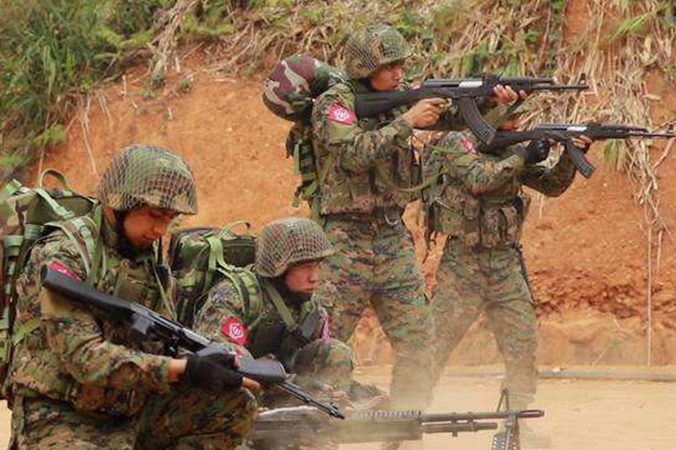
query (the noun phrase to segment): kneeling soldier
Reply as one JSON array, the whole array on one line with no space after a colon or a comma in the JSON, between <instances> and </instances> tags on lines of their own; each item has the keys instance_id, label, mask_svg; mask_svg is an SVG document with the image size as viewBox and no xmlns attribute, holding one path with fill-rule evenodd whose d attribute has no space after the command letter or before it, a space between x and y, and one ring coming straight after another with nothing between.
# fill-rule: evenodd
<instances>
[{"instance_id":1,"label":"kneeling soldier","mask_svg":"<svg viewBox=\"0 0 676 450\"><path fill-rule=\"evenodd\" d=\"M195 355L182 360L163 356L161 346L139 345L120 327L98 320L87 310L43 288L40 281L40 270L46 266L88 283L103 292L139 303L168 317L174 316L170 278L159 262L156 244L178 214L197 214L195 182L191 170L180 156L162 148L146 145L134 145L116 154L103 176L98 189L99 204L87 215L55 224L56 230L37 242L17 282L18 293L16 327L37 319L40 325L26 335L16 347L10 375L13 404L11 448L142 449L168 448L197 449L234 448L251 428L256 414L256 402L245 386L254 387L256 383L241 377L224 364Z\"/></svg>"},{"instance_id":2,"label":"kneeling soldier","mask_svg":"<svg viewBox=\"0 0 676 450\"><path fill-rule=\"evenodd\" d=\"M233 346L239 352L250 353L255 357L271 356L282 362L287 370L295 374L297 383L309 389L329 388L346 392L353 386L352 379L354 360L351 349L345 344L328 336L328 317L324 310L311 296L318 282L318 268L320 261L333 253L333 249L319 225L309 219L299 218L284 218L272 222L263 228L257 240L255 263L251 269L233 268L228 276L211 289L203 307L197 312L194 323L195 331L213 340Z\"/></svg>"}]
</instances>

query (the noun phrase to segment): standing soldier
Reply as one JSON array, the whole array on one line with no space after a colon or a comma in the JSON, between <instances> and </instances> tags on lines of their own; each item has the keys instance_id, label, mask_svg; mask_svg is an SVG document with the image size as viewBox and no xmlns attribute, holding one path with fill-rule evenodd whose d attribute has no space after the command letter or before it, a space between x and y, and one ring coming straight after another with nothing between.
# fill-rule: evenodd
<instances>
[{"instance_id":1,"label":"standing soldier","mask_svg":"<svg viewBox=\"0 0 676 450\"><path fill-rule=\"evenodd\" d=\"M416 262L412 237L402 220L402 214L408 203L414 199L411 188L420 180L417 162L409 143L413 128L436 126L462 125L455 114L443 114L446 101L438 98L422 100L410 108L399 108L372 119L358 119L355 115L355 94L402 89L404 62L411 54L408 44L395 28L385 25L371 25L353 34L345 46L346 73L351 80L336 83L317 99L312 114L313 142L319 175L319 218L336 252L323 263L317 297L329 311L332 335L345 342L350 338L365 308L369 305L373 307L396 355L391 384L391 404L394 409L424 409L430 401L431 390L433 325L421 270ZM497 101L513 102L518 96L511 90L500 86L496 91Z\"/></svg>"},{"instance_id":2,"label":"standing soldier","mask_svg":"<svg viewBox=\"0 0 676 450\"><path fill-rule=\"evenodd\" d=\"M243 378L232 370L234 358L192 355L185 359L166 358L155 345L136 345L124 329L98 320L87 310L41 287L40 278L41 269L47 267L88 283L103 292L137 302L168 317L174 316L168 273L158 261L157 242L177 215L197 213L196 191L192 172L180 156L162 148L146 145L135 145L115 154L98 187L99 203L90 214L55 224L56 229L35 245L17 282L17 313L15 330L30 329L16 347L11 369L11 392L13 397L12 448L25 449L49 448L100 449L168 448L197 449L235 448L251 427L256 413L256 404L250 392L240 387L256 387L257 383ZM30 323L38 323L37 328L26 327Z\"/></svg>"},{"instance_id":3,"label":"standing soldier","mask_svg":"<svg viewBox=\"0 0 676 450\"><path fill-rule=\"evenodd\" d=\"M521 250L520 237L530 200L521 187L527 186L549 196L560 196L571 184L577 171L565 152L552 169L538 163L549 157L550 141L533 141L527 146L517 145L502 150L495 154L483 154L476 151L473 136L449 132L440 145L441 151L432 153L429 168L441 163L444 174L440 186L436 186L438 197L434 198L433 231L448 234L436 278L436 288L432 304L437 334L436 383L451 352L481 312L485 311L506 366L506 376L503 386L509 389L511 409L524 409L535 399L537 370L536 357L537 341L537 323L531 291ZM528 427L521 425L524 446L549 447L549 440L543 436L537 436ZM573 143L585 152L591 142L587 137L582 137Z\"/></svg>"},{"instance_id":4,"label":"standing soldier","mask_svg":"<svg viewBox=\"0 0 676 450\"><path fill-rule=\"evenodd\" d=\"M256 242L256 261L252 268L232 268L222 281L211 289L205 302L195 316L195 330L206 337L229 346L241 353L250 353L257 358L272 355L297 377L295 382L309 389L329 388L347 392L352 385L353 358L351 349L344 343L328 337L327 313L312 297L318 278L319 262L333 253L333 248L319 225L309 219L289 217L274 221L263 228Z\"/></svg>"}]
</instances>

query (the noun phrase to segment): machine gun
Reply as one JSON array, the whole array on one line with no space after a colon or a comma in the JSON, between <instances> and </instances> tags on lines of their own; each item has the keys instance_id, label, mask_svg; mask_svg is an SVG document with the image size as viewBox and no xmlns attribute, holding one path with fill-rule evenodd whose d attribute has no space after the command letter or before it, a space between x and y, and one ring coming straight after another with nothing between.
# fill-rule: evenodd
<instances>
[{"instance_id":1,"label":"machine gun","mask_svg":"<svg viewBox=\"0 0 676 450\"><path fill-rule=\"evenodd\" d=\"M566 152L578 171L588 179L593 173L595 168L586 158L583 152L572 144L572 139L584 135L594 140L605 139L621 139L638 138L643 139L664 138L668 139L676 137L671 124L664 133L652 132L643 127L625 125L605 124L591 122L587 124L540 124L529 130L519 131L498 131L490 143L480 145L478 150L484 153L493 153L508 146L527 141L545 139L550 139L562 143Z\"/></svg>"},{"instance_id":2,"label":"machine gun","mask_svg":"<svg viewBox=\"0 0 676 450\"><path fill-rule=\"evenodd\" d=\"M455 437L460 433L498 429L497 420L505 420L503 429L493 437L492 450L516 450L520 448L518 430L518 420L544 417L544 410L528 410L514 411L506 409L491 412L432 414L424 414L419 411L362 411L348 412L345 420L340 421L327 417L312 407L275 408L260 413L252 431L248 438L255 448L297 448L301 446L315 447L321 444L330 443L335 444L409 440L421 440L424 434L446 433Z\"/></svg>"},{"instance_id":3,"label":"machine gun","mask_svg":"<svg viewBox=\"0 0 676 450\"><path fill-rule=\"evenodd\" d=\"M488 143L492 141L496 132L496 128L485 120L481 113L477 102L494 95L494 88L499 85L509 86L517 92L524 91L528 93L539 91L580 91L588 89L584 75L580 79L577 84L558 84L554 78L544 77L505 77L491 74L476 78L471 78L455 80L451 79L433 79L427 80L418 88L401 91L391 91L356 94L355 112L358 118L365 118L372 117L395 108L413 103L426 98L439 98L450 99L458 108L461 115L474 135L483 143Z\"/></svg>"},{"instance_id":4,"label":"machine gun","mask_svg":"<svg viewBox=\"0 0 676 450\"><path fill-rule=\"evenodd\" d=\"M127 328L132 339L138 342L147 341L154 338L164 343L169 355L175 356L180 348L195 352L209 347L213 351L219 351L230 353L228 349L153 311L137 303L118 298L99 291L78 280L53 269L45 267L41 273L43 287L83 306L102 319L118 324ZM282 364L277 361L264 359L241 358L237 370L242 375L266 385L275 386L304 403L308 404L329 415L338 419L344 419L343 413L335 406L325 404L315 399L300 387L287 381L288 376Z\"/></svg>"}]
</instances>

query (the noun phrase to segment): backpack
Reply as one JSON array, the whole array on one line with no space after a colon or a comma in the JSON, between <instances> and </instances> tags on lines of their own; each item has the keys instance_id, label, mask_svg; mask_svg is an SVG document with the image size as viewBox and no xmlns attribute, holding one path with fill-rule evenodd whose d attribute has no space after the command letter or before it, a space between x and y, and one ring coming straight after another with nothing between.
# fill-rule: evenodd
<instances>
[{"instance_id":1,"label":"backpack","mask_svg":"<svg viewBox=\"0 0 676 450\"><path fill-rule=\"evenodd\" d=\"M178 283L176 306L178 320L188 327L192 326L196 313L203 306L210 288L226 277L230 279L246 302L251 298L259 298L254 294L258 289L258 282L253 272L247 269L255 260L255 237L249 233L239 234L234 232L232 224L222 228L210 227L200 227L183 229L172 234L169 247L168 259L171 270ZM254 310L259 310L261 305L254 305ZM248 231L249 224L245 223Z\"/></svg>"},{"instance_id":2,"label":"backpack","mask_svg":"<svg viewBox=\"0 0 676 450\"><path fill-rule=\"evenodd\" d=\"M0 241L0 281L2 288L0 292L0 306L2 313L0 320L0 384L5 385L9 365L11 361L13 348L27 335L40 326L39 318L23 323L19 329L14 329L14 321L16 313L16 298L15 281L25 265L33 245L42 237L54 230L55 222L68 220L85 215L92 211L96 204L95 199L75 193L71 188L65 176L54 169L47 169L39 175L37 186L33 188L22 185L18 180L13 180L6 184L0 192ZM45 176L51 176L61 184L62 188L48 189L43 187ZM6 399L6 391L3 387L1 397Z\"/></svg>"},{"instance_id":3,"label":"backpack","mask_svg":"<svg viewBox=\"0 0 676 450\"><path fill-rule=\"evenodd\" d=\"M301 181L294 195L293 206L297 207L302 199L307 202L315 219L319 218L319 204L318 199L319 187L331 163L326 163L324 168L319 169L314 153L312 142L312 131L310 120L314 100L336 83L347 80L346 76L341 70L306 55L295 55L278 62L266 80L263 95L263 102L272 113L283 119L295 122L286 139L287 157L293 157L295 173L301 176Z\"/></svg>"}]
</instances>

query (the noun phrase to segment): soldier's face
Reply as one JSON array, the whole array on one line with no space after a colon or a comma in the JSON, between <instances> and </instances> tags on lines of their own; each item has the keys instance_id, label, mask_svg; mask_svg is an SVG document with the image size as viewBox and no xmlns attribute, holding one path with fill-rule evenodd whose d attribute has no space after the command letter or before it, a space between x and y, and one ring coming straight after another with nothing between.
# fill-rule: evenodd
<instances>
[{"instance_id":1,"label":"soldier's face","mask_svg":"<svg viewBox=\"0 0 676 450\"><path fill-rule=\"evenodd\" d=\"M149 247L157 240L166 233L169 227L178 214L173 211L165 209L147 206L143 206L132 210L125 216L123 226L127 238L132 244L136 248L140 249Z\"/></svg>"},{"instance_id":2,"label":"soldier's face","mask_svg":"<svg viewBox=\"0 0 676 450\"><path fill-rule=\"evenodd\" d=\"M309 261L293 265L287 269L285 277L285 282L289 290L295 293L308 294L308 295L312 294L316 287L319 280L319 261Z\"/></svg>"},{"instance_id":3,"label":"soldier's face","mask_svg":"<svg viewBox=\"0 0 676 450\"><path fill-rule=\"evenodd\" d=\"M370 83L372 88L378 91L389 91L398 89L404 77L404 61L397 61L392 63L382 66L375 72L369 76Z\"/></svg>"}]
</instances>

